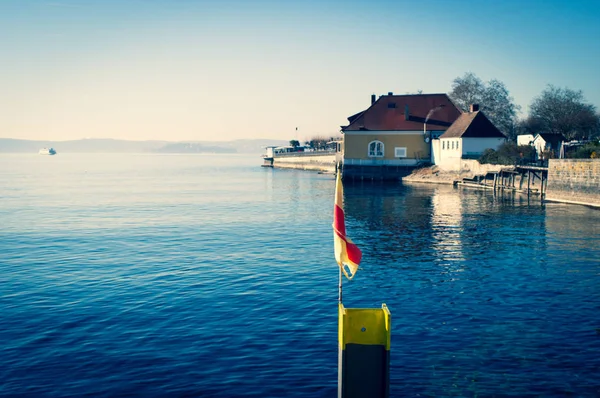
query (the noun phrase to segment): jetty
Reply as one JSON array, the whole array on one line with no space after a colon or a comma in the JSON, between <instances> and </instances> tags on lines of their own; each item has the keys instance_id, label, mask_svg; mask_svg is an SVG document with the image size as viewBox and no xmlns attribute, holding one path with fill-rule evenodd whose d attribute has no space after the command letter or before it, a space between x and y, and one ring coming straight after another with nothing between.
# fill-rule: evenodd
<instances>
[{"instance_id":1,"label":"jetty","mask_svg":"<svg viewBox=\"0 0 600 398\"><path fill-rule=\"evenodd\" d=\"M502 168L498 171L490 171L483 175L476 175L471 178L464 178L459 181L454 181L455 186L489 189L496 191L510 191L524 193L528 195L540 195L544 198L548 183L548 168L547 163L540 162L528 163Z\"/></svg>"},{"instance_id":2,"label":"jetty","mask_svg":"<svg viewBox=\"0 0 600 398\"><path fill-rule=\"evenodd\" d=\"M315 150L302 147L285 146L281 147L271 146L265 147L266 152L262 155L263 161L262 167L289 169L309 170L323 172L335 172L337 165L341 159L341 141L332 141L327 143L325 148Z\"/></svg>"}]
</instances>

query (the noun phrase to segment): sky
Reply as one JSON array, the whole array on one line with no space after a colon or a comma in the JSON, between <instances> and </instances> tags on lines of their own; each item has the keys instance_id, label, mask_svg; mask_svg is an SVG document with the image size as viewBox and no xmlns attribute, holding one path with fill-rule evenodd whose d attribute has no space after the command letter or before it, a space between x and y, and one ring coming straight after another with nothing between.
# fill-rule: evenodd
<instances>
[{"instance_id":1,"label":"sky","mask_svg":"<svg viewBox=\"0 0 600 398\"><path fill-rule=\"evenodd\" d=\"M348 116L369 107L371 94L437 93L450 91L453 79L471 71L484 80L498 79L505 83L516 103L522 107L521 117L526 116L530 102L549 84L583 91L586 101L600 107L600 1L510 0L457 1L453 0L343 0L266 1L237 0L0 0L0 138L60 141L85 138L108 138L134 140L213 141L262 138L286 140L338 135Z\"/></svg>"}]
</instances>

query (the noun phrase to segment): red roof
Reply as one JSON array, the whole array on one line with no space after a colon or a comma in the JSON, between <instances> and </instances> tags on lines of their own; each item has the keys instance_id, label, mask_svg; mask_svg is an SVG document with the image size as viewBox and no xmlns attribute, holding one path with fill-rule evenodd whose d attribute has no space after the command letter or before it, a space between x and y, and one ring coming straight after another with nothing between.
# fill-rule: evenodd
<instances>
[{"instance_id":1,"label":"red roof","mask_svg":"<svg viewBox=\"0 0 600 398\"><path fill-rule=\"evenodd\" d=\"M364 112L353 115L348 118L350 124L342 127L342 131L370 130L387 131L412 131L423 130L425 120L427 119L428 130L446 130L462 113L446 94L415 94L413 95L386 95L382 96Z\"/></svg>"}]
</instances>

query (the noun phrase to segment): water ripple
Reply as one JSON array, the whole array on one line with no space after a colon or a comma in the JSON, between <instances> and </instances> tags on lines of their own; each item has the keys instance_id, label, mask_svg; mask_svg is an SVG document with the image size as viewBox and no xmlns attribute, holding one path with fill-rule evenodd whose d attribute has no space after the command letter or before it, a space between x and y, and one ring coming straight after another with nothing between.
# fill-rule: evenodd
<instances>
[{"instance_id":1,"label":"water ripple","mask_svg":"<svg viewBox=\"0 0 600 398\"><path fill-rule=\"evenodd\" d=\"M331 220L333 177L306 172L260 169L254 156L62 155L52 158L0 155L0 217L3 221L0 242L0 395L61 396L97 395L239 397L335 396L337 381L337 269L332 257ZM344 284L345 305L355 307L389 305L393 316L391 374L392 396L600 396L600 345L598 315L600 311L599 212L574 206L542 205L515 197L499 198L484 192L458 191L448 187L411 187L359 183L346 186L347 227L352 239L363 249L364 259L356 279Z\"/></svg>"}]
</instances>

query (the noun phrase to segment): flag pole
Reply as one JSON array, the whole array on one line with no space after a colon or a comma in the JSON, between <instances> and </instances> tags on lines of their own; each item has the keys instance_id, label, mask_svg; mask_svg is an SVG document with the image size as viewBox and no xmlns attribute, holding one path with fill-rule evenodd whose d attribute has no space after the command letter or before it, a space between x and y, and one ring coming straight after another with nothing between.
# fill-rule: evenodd
<instances>
[{"instance_id":1,"label":"flag pole","mask_svg":"<svg viewBox=\"0 0 600 398\"><path fill-rule=\"evenodd\" d=\"M341 304L342 304L342 282L343 278L342 271L341 267L337 267L339 268L339 275L338 294L338 303Z\"/></svg>"},{"instance_id":2,"label":"flag pole","mask_svg":"<svg viewBox=\"0 0 600 398\"><path fill-rule=\"evenodd\" d=\"M338 391L337 398L343 398L343 357L343 349L342 340L339 338L343 328L341 321L342 317L343 300L342 291L342 284L343 278L342 265L338 264L339 277L338 280ZM337 194L337 187L339 175L341 171L340 163L338 162L336 165L336 196Z\"/></svg>"},{"instance_id":3,"label":"flag pole","mask_svg":"<svg viewBox=\"0 0 600 398\"><path fill-rule=\"evenodd\" d=\"M343 298L342 293L342 288L343 274L341 266L338 263L339 272L338 293L338 304L342 304L343 300L341 299ZM339 179L339 175L338 175L341 171L341 165L339 161L336 165L336 181L338 177Z\"/></svg>"},{"instance_id":4,"label":"flag pole","mask_svg":"<svg viewBox=\"0 0 600 398\"><path fill-rule=\"evenodd\" d=\"M343 205L343 188L341 178L341 168L338 163L337 168L333 226L334 232L334 253L339 269L338 304L338 398L364 397L375 398L389 398L389 375L391 332L391 314L384 303L381 309L359 308L345 308L342 302L342 273L349 279L354 278L362 257L362 252L346 235L344 206Z\"/></svg>"}]
</instances>

